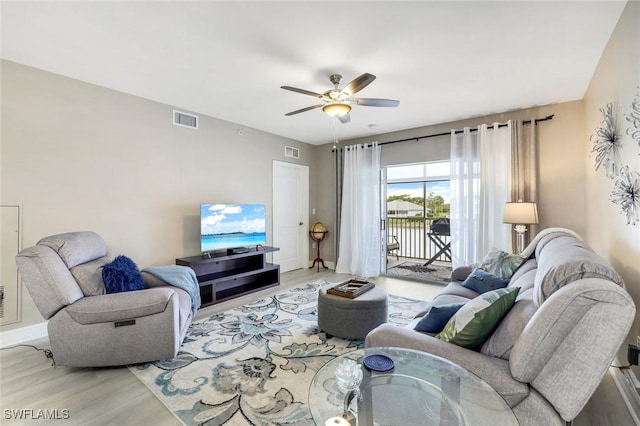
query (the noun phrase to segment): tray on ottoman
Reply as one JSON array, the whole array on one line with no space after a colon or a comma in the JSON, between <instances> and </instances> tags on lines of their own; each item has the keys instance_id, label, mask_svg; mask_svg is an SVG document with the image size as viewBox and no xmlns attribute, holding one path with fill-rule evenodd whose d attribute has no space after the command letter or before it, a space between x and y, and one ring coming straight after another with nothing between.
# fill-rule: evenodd
<instances>
[{"instance_id":1,"label":"tray on ottoman","mask_svg":"<svg viewBox=\"0 0 640 426\"><path fill-rule=\"evenodd\" d=\"M334 295L353 299L375 287L375 284L362 279L352 279L327 289L327 293Z\"/></svg>"}]
</instances>

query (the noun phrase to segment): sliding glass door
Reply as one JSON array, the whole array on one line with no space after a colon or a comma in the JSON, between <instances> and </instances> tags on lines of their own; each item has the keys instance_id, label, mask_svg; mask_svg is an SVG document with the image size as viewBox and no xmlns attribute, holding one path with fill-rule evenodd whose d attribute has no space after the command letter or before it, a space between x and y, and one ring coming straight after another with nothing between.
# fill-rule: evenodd
<instances>
[{"instance_id":1,"label":"sliding glass door","mask_svg":"<svg viewBox=\"0 0 640 426\"><path fill-rule=\"evenodd\" d=\"M398 250L391 253L386 253L390 262L398 261L397 257L408 259L427 260L440 250L428 236L432 223L441 218L448 218L450 209L449 161L444 161L426 163L392 166L385 168L383 175L384 182L381 186L385 192L382 197L385 204L382 209L385 216L386 233L383 237L385 244L397 243ZM447 257L443 255L435 259L441 261L449 261ZM448 235L444 240L448 242Z\"/></svg>"}]
</instances>

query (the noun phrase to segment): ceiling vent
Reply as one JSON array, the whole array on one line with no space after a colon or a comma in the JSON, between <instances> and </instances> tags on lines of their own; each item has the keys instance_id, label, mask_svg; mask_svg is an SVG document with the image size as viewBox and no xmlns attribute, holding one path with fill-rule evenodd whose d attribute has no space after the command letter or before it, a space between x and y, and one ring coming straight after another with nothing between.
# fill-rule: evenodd
<instances>
[{"instance_id":1,"label":"ceiling vent","mask_svg":"<svg viewBox=\"0 0 640 426\"><path fill-rule=\"evenodd\" d=\"M288 146L285 146L285 157L296 158L294 159L299 159L300 157L299 149L297 148L292 147Z\"/></svg>"},{"instance_id":2,"label":"ceiling vent","mask_svg":"<svg viewBox=\"0 0 640 426\"><path fill-rule=\"evenodd\" d=\"M179 111L173 109L173 124L179 126L186 127L194 129L198 129L198 116Z\"/></svg>"}]
</instances>

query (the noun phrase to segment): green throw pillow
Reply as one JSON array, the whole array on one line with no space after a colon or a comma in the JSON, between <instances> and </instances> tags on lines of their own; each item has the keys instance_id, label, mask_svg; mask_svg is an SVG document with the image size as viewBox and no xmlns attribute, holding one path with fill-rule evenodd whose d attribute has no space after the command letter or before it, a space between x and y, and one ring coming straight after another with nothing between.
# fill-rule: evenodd
<instances>
[{"instance_id":1,"label":"green throw pillow","mask_svg":"<svg viewBox=\"0 0 640 426\"><path fill-rule=\"evenodd\" d=\"M482 259L477 267L485 271L508 280L520 266L527 260L521 256L510 254L504 251L496 249L494 249Z\"/></svg>"},{"instance_id":2,"label":"green throw pillow","mask_svg":"<svg viewBox=\"0 0 640 426\"><path fill-rule=\"evenodd\" d=\"M442 331L435 338L467 348L473 349L479 346L485 341L514 304L520 289L519 287L514 287L494 290L482 294L465 304L447 323Z\"/></svg>"}]
</instances>

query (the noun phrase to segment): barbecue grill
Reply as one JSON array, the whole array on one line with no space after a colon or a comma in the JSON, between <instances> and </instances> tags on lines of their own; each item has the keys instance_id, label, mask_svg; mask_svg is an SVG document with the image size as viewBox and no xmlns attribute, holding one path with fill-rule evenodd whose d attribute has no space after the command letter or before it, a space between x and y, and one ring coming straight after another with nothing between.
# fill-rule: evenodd
<instances>
[{"instance_id":1,"label":"barbecue grill","mask_svg":"<svg viewBox=\"0 0 640 426\"><path fill-rule=\"evenodd\" d=\"M438 248L438 252L433 255L423 266L427 266L435 261L443 254L451 262L451 243L445 241L443 237L447 237L450 236L450 223L449 218L440 218L434 220L431 225L427 235L431 242Z\"/></svg>"}]
</instances>

